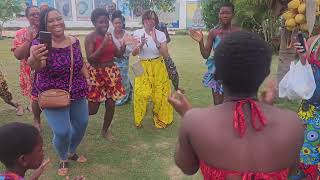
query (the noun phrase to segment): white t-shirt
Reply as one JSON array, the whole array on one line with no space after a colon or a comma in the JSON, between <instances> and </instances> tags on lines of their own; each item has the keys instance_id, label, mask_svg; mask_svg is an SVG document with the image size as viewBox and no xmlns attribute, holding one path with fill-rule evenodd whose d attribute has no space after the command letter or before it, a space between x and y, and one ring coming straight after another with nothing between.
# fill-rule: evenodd
<instances>
[{"instance_id":1,"label":"white t-shirt","mask_svg":"<svg viewBox=\"0 0 320 180\"><path fill-rule=\"evenodd\" d=\"M111 21L109 21L109 25L108 32L111 33L114 31L114 27Z\"/></svg>"},{"instance_id":2,"label":"white t-shirt","mask_svg":"<svg viewBox=\"0 0 320 180\"><path fill-rule=\"evenodd\" d=\"M143 47L140 52L140 58L143 59L151 59L159 57L160 55L159 49L156 47L156 43L154 41L151 36L146 33L144 27L143 29L139 29L135 31L134 30L133 36L138 39L142 39L141 38L145 33L145 38L147 38L147 42L146 43ZM157 40L161 43L166 42L166 37L164 33L158 30L156 30L156 34Z\"/></svg>"}]
</instances>

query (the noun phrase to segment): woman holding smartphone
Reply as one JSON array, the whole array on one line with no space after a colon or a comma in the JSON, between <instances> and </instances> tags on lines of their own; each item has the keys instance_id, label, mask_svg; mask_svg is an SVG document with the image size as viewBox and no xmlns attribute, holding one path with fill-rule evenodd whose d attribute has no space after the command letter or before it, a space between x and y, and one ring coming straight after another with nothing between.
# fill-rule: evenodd
<instances>
[{"instance_id":1,"label":"woman holding smartphone","mask_svg":"<svg viewBox=\"0 0 320 180\"><path fill-rule=\"evenodd\" d=\"M136 127L142 127L142 121L146 112L148 102L150 97L151 97L153 104L153 120L156 128L165 128L173 122L173 111L172 106L168 103L167 99L171 91L170 82L164 60L170 57L168 51L167 42L165 34L154 27L159 23L158 17L154 11L148 10L143 14L142 18L143 28L135 31L133 35L138 39L140 39L139 45L134 48L132 53L135 57L138 55L141 60L141 64L143 68L143 74L139 76L135 77L134 94L134 114Z\"/></svg>"},{"instance_id":2,"label":"woman holding smartphone","mask_svg":"<svg viewBox=\"0 0 320 180\"><path fill-rule=\"evenodd\" d=\"M316 84L316 89L312 97L307 100L303 100L298 111L298 115L303 121L305 125L304 137L304 143L302 149L300 153L300 162L303 163L299 166L300 172L296 176L300 178L316 179L318 172L318 165L320 162L320 151L319 147L320 143L319 132L320 123L319 125L320 113L320 63L319 59L320 41L320 35L310 37L306 43L304 43L304 39L298 36L298 42L295 43L295 48L300 58L302 64L310 63L312 68L314 77Z\"/></svg>"},{"instance_id":3,"label":"woman holding smartphone","mask_svg":"<svg viewBox=\"0 0 320 180\"><path fill-rule=\"evenodd\" d=\"M87 82L88 76L85 72L83 60L80 45L80 41L74 37L65 35L65 26L62 15L56 9L50 8L49 9L42 11L40 15L40 31L46 31L52 34L52 38L51 45L48 41L48 46L41 44L38 39L33 40L32 43L31 52L28 61L32 69L36 71L37 75L34 87L31 94L36 97L41 93L47 90L54 89L61 89L69 92L70 73L70 69L73 69L73 73L70 93L71 97L71 102L70 106L63 108L47 108L43 110L44 114L53 133L53 144L59 156L60 160L58 171L59 175L64 176L68 174L68 162L70 160L82 163L88 160L83 156L79 156L76 152L78 146L84 136L88 121L88 106L86 98L87 92ZM72 56L73 58L73 68L71 66ZM73 57L71 54L73 51ZM49 40L41 38L44 40Z\"/></svg>"}]
</instances>

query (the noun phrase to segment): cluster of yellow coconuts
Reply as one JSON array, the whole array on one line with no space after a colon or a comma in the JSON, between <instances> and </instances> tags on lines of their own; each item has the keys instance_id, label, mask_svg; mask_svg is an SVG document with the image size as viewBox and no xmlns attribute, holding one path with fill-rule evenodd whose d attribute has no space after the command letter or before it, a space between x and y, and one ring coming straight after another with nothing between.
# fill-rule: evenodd
<instances>
[{"instance_id":1,"label":"cluster of yellow coconuts","mask_svg":"<svg viewBox=\"0 0 320 180\"><path fill-rule=\"evenodd\" d=\"M305 1L309 1L307 0L291 0L288 4L288 10L283 13L282 18L283 18L285 22L285 26L287 30L291 31L297 28L303 31L308 31L307 23L305 13L306 15L306 6ZM320 0L316 0L317 4L317 10L319 13L319 10ZM318 13L317 13L318 15L320 14Z\"/></svg>"}]
</instances>

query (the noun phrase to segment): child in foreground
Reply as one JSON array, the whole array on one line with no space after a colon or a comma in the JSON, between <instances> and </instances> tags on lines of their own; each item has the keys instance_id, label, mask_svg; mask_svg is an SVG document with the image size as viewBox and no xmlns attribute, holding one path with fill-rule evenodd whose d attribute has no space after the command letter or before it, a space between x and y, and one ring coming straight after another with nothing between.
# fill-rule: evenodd
<instances>
[{"instance_id":1,"label":"child in foreground","mask_svg":"<svg viewBox=\"0 0 320 180\"><path fill-rule=\"evenodd\" d=\"M50 159L43 161L44 156L43 149L43 140L41 136L39 131L33 126L28 124L15 122L4 125L0 127L0 160L3 165L4 163L5 169L6 169L4 173L0 173L0 180L24 180L26 172L30 169L34 169L34 171L29 179L32 180L38 180L44 171L47 166L50 162ZM83 176L74 178L74 180L84 180Z\"/></svg>"}]
</instances>

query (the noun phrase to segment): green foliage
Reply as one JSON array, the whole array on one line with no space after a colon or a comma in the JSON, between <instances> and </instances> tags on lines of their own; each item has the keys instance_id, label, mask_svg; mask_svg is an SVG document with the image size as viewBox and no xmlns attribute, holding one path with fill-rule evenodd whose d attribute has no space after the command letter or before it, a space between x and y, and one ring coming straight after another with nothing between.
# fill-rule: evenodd
<instances>
[{"instance_id":1,"label":"green foliage","mask_svg":"<svg viewBox=\"0 0 320 180\"><path fill-rule=\"evenodd\" d=\"M8 21L14 18L17 13L21 12L22 8L22 5L23 1L21 0L0 0L0 37L2 37L3 24Z\"/></svg>"},{"instance_id":2,"label":"green foliage","mask_svg":"<svg viewBox=\"0 0 320 180\"><path fill-rule=\"evenodd\" d=\"M260 30L262 26L263 21L270 18L271 17L268 8L266 0L260 3L256 2L256 0L252 1L244 0L235 0L234 3L236 11L235 21L243 28L249 30L255 31L256 32Z\"/></svg>"},{"instance_id":3,"label":"green foliage","mask_svg":"<svg viewBox=\"0 0 320 180\"><path fill-rule=\"evenodd\" d=\"M218 19L219 9L222 4L226 2L232 2L232 0L203 0L202 2L201 0L202 12L202 16L207 28L210 29L214 27L214 26L218 24L219 20Z\"/></svg>"},{"instance_id":4,"label":"green foliage","mask_svg":"<svg viewBox=\"0 0 320 180\"><path fill-rule=\"evenodd\" d=\"M16 13L18 13L22 11L22 5L23 1L21 0L1 0L0 3L0 22L3 23L10 20L14 18Z\"/></svg>"},{"instance_id":5,"label":"green foliage","mask_svg":"<svg viewBox=\"0 0 320 180\"><path fill-rule=\"evenodd\" d=\"M280 21L272 16L270 6L271 0L206 0L202 2L202 15L208 29L212 28L218 24L218 18L219 8L223 3L228 2L232 2L235 7L235 15L234 20L235 24L239 25L244 29L251 31L256 32L262 36L272 46L276 49L278 48L278 42L277 38L279 37L279 33Z\"/></svg>"},{"instance_id":6,"label":"green foliage","mask_svg":"<svg viewBox=\"0 0 320 180\"><path fill-rule=\"evenodd\" d=\"M131 9L135 9L137 7L142 7L144 9L150 9L159 10L165 12L172 12L174 10L175 6L175 4L176 0L130 0L129 3L129 5Z\"/></svg>"},{"instance_id":7,"label":"green foliage","mask_svg":"<svg viewBox=\"0 0 320 180\"><path fill-rule=\"evenodd\" d=\"M272 16L272 12L270 8L270 2L265 0L235 0L234 3L236 11L235 22L239 25L244 29L255 32L261 35L266 41L270 43L270 45L274 47L274 49L278 49L278 41L274 40L279 37L279 33L280 21L276 18Z\"/></svg>"}]
</instances>

